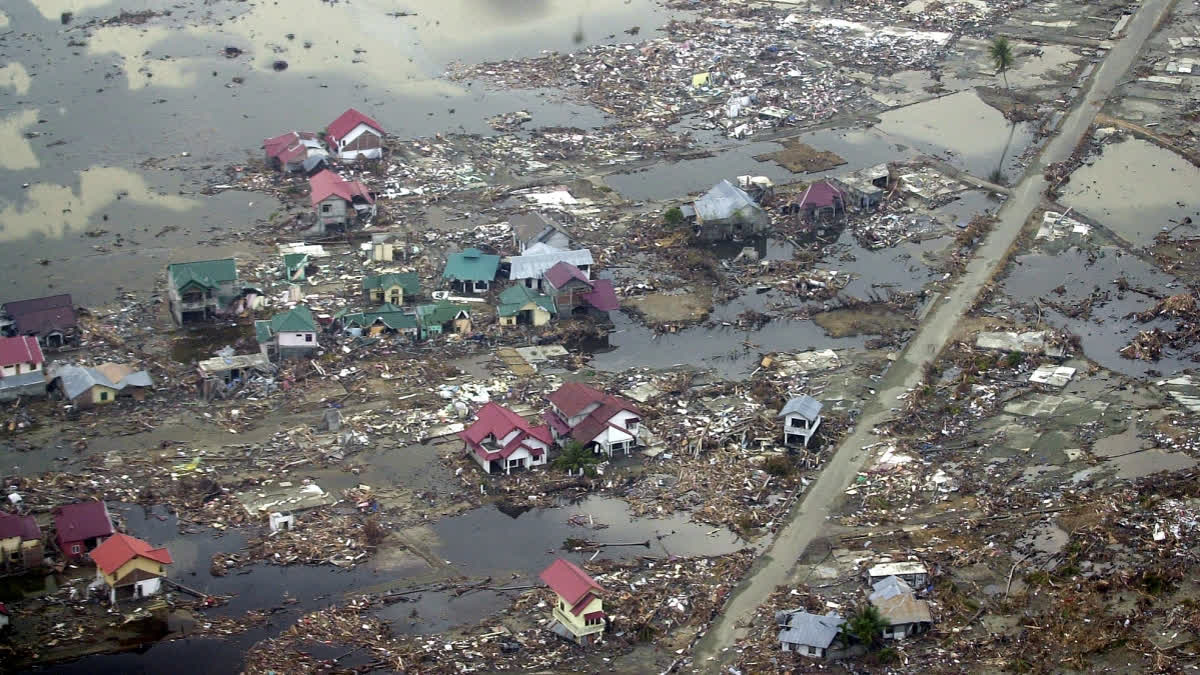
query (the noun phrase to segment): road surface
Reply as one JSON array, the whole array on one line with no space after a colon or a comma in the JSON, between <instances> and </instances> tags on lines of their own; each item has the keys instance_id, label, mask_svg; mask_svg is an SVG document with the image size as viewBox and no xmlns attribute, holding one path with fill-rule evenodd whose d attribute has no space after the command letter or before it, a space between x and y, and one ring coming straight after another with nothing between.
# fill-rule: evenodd
<instances>
[{"instance_id":1,"label":"road surface","mask_svg":"<svg viewBox=\"0 0 1200 675\"><path fill-rule=\"evenodd\" d=\"M920 382L924 366L937 358L959 320L997 270L996 266L1016 239L1032 213L1040 206L1046 185L1042 171L1048 164L1068 159L1120 79L1129 71L1146 40L1169 10L1173 0L1148 0L1130 21L1124 37L1114 44L1103 60L1085 94L1069 114L997 214L999 222L976 253L960 280L927 314L918 331L882 381L877 398L867 406L850 436L840 445L775 540L737 588L726 607L697 646L692 667L711 673L734 656L729 647L745 635L744 625L777 585L787 583L796 563L811 542L825 530L830 513L871 452L862 448L877 441L871 430L891 415L891 408L898 405L897 397Z\"/></svg>"}]
</instances>

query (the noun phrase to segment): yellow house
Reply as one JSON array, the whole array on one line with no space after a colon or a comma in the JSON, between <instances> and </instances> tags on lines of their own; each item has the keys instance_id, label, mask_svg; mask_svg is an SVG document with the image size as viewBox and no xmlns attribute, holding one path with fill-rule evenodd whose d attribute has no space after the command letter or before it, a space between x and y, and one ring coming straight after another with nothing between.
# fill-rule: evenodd
<instances>
[{"instance_id":1,"label":"yellow house","mask_svg":"<svg viewBox=\"0 0 1200 675\"><path fill-rule=\"evenodd\" d=\"M162 590L162 580L166 575L165 566L174 563L167 548L152 548L147 542L118 532L107 539L89 554L97 565L97 576L109 590L110 603L115 605L119 599L139 599L157 594Z\"/></svg>"},{"instance_id":2,"label":"yellow house","mask_svg":"<svg viewBox=\"0 0 1200 675\"><path fill-rule=\"evenodd\" d=\"M16 571L38 567L43 563L43 548L41 531L34 516L21 516L0 512L0 571Z\"/></svg>"},{"instance_id":3,"label":"yellow house","mask_svg":"<svg viewBox=\"0 0 1200 675\"><path fill-rule=\"evenodd\" d=\"M560 558L541 573L540 577L556 595L552 616L554 620L551 630L582 645L593 644L601 639L606 627L606 617L600 595L604 591L594 580L575 564Z\"/></svg>"},{"instance_id":4,"label":"yellow house","mask_svg":"<svg viewBox=\"0 0 1200 675\"><path fill-rule=\"evenodd\" d=\"M500 326L509 326L526 325L537 327L546 325L557 312L553 298L528 288L523 285L514 285L500 293L497 311Z\"/></svg>"},{"instance_id":5,"label":"yellow house","mask_svg":"<svg viewBox=\"0 0 1200 675\"><path fill-rule=\"evenodd\" d=\"M403 305L405 301L417 295L419 291L419 276L415 273L388 273L376 276L368 276L363 279L363 294L366 301L373 304L382 304L387 303L399 306Z\"/></svg>"}]
</instances>

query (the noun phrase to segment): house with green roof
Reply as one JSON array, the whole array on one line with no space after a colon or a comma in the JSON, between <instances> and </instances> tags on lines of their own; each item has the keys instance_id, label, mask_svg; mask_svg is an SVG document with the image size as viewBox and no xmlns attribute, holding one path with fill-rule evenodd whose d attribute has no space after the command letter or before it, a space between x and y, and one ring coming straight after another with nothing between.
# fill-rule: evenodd
<instances>
[{"instance_id":1,"label":"house with green roof","mask_svg":"<svg viewBox=\"0 0 1200 675\"><path fill-rule=\"evenodd\" d=\"M210 321L217 315L225 313L231 304L240 294L236 261L235 257L225 259L174 263L167 266L168 303L170 311L177 324L181 325Z\"/></svg>"},{"instance_id":2,"label":"house with green roof","mask_svg":"<svg viewBox=\"0 0 1200 675\"><path fill-rule=\"evenodd\" d=\"M510 326L527 325L537 327L546 325L557 312L556 306L553 298L522 285L515 285L506 289L500 294L498 310L499 322L501 326Z\"/></svg>"},{"instance_id":3,"label":"house with green roof","mask_svg":"<svg viewBox=\"0 0 1200 675\"><path fill-rule=\"evenodd\" d=\"M364 299L367 303L377 304L386 303L399 306L403 305L405 301L416 297L419 292L419 276L415 273L387 273L379 275L364 277L362 284Z\"/></svg>"},{"instance_id":4,"label":"house with green roof","mask_svg":"<svg viewBox=\"0 0 1200 675\"><path fill-rule=\"evenodd\" d=\"M307 270L309 263L309 255L304 253L290 253L283 256L284 279L290 282L302 282L307 280Z\"/></svg>"},{"instance_id":5,"label":"house with green roof","mask_svg":"<svg viewBox=\"0 0 1200 675\"><path fill-rule=\"evenodd\" d=\"M270 359L304 358L311 355L320 347L317 336L318 332L317 324L309 308L303 305L298 305L287 311L277 314L269 320L259 320L254 323L256 339L263 354Z\"/></svg>"},{"instance_id":6,"label":"house with green roof","mask_svg":"<svg viewBox=\"0 0 1200 675\"><path fill-rule=\"evenodd\" d=\"M390 303L386 303L376 308L359 312L349 311L334 318L347 330L358 329L369 335L378 335L382 333L394 333L417 339L419 332L419 320L415 314L404 311L402 307Z\"/></svg>"},{"instance_id":7,"label":"house with green roof","mask_svg":"<svg viewBox=\"0 0 1200 675\"><path fill-rule=\"evenodd\" d=\"M471 332L472 328L469 306L444 301L434 304L421 305L417 307L417 317L420 324L420 337L425 340L434 335L439 335L447 332L462 334Z\"/></svg>"},{"instance_id":8,"label":"house with green roof","mask_svg":"<svg viewBox=\"0 0 1200 675\"><path fill-rule=\"evenodd\" d=\"M474 247L458 253L450 254L442 278L465 294L486 293L490 288L491 284L495 279L500 264L500 256L485 254Z\"/></svg>"}]
</instances>

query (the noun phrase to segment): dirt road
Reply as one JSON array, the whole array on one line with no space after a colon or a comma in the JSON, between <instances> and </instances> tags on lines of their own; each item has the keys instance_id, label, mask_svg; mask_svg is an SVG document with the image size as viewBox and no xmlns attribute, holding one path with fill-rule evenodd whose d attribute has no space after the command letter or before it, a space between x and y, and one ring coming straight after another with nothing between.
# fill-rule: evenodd
<instances>
[{"instance_id":1,"label":"dirt road","mask_svg":"<svg viewBox=\"0 0 1200 675\"><path fill-rule=\"evenodd\" d=\"M1042 176L1045 165L1068 159L1119 80L1125 76L1155 26L1165 17L1174 0L1147 0L1130 23L1125 37L1112 46L1082 99L1064 119L1059 129L997 214L1000 222L980 248L957 285L927 314L918 331L882 383L877 398L867 406L853 433L841 444L772 545L739 586L726 607L695 650L694 667L709 673L733 655L727 649L746 633L743 625L777 585L789 582L796 563L810 543L826 529L830 512L863 464L870 451L863 448L877 441L872 429L890 416L899 396L918 383L924 366L938 356L961 317L996 271L997 266L1020 233L1025 222L1041 202L1046 183Z\"/></svg>"}]
</instances>

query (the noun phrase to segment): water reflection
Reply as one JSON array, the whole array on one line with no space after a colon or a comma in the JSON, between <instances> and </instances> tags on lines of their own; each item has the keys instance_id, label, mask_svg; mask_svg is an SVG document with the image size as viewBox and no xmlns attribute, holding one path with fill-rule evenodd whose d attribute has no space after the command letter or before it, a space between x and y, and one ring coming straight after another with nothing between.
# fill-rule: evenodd
<instances>
[{"instance_id":1,"label":"water reflection","mask_svg":"<svg viewBox=\"0 0 1200 675\"><path fill-rule=\"evenodd\" d=\"M13 62L0 69L0 88L10 88L14 90L17 95L25 95L30 91L31 79L25 67L20 62Z\"/></svg>"},{"instance_id":2,"label":"water reflection","mask_svg":"<svg viewBox=\"0 0 1200 675\"><path fill-rule=\"evenodd\" d=\"M37 123L39 110L35 109L28 109L13 115L0 119L0 168L15 170L34 168L40 165L31 145L24 135L26 131Z\"/></svg>"}]
</instances>

